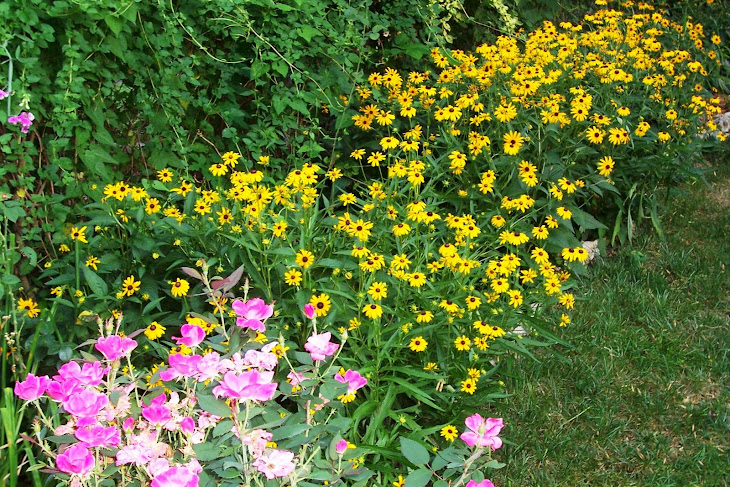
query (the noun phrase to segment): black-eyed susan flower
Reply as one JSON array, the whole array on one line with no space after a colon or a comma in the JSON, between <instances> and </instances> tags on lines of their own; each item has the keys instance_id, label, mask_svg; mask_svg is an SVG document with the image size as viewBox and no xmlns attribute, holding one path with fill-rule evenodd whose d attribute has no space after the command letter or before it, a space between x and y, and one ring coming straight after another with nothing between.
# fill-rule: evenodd
<instances>
[{"instance_id":1,"label":"black-eyed susan flower","mask_svg":"<svg viewBox=\"0 0 730 487\"><path fill-rule=\"evenodd\" d=\"M440 435L447 441L452 442L458 437L459 433L458 429L454 426L449 424L440 429Z\"/></svg>"},{"instance_id":2,"label":"black-eyed susan flower","mask_svg":"<svg viewBox=\"0 0 730 487\"><path fill-rule=\"evenodd\" d=\"M148 325L144 331L146 337L151 340L155 340L163 336L166 330L167 329L156 321L153 321Z\"/></svg>"},{"instance_id":3,"label":"black-eyed susan flower","mask_svg":"<svg viewBox=\"0 0 730 487\"><path fill-rule=\"evenodd\" d=\"M145 212L149 215L159 212L161 208L159 201L157 198L148 198L146 201Z\"/></svg>"},{"instance_id":4,"label":"black-eyed susan flower","mask_svg":"<svg viewBox=\"0 0 730 487\"><path fill-rule=\"evenodd\" d=\"M387 297L387 284L383 282L373 282L370 286L367 292L370 297L375 301L379 301Z\"/></svg>"},{"instance_id":5,"label":"black-eyed susan flower","mask_svg":"<svg viewBox=\"0 0 730 487\"><path fill-rule=\"evenodd\" d=\"M470 348L471 344L471 340L467 336L463 335L459 337L458 337L454 340L454 344L457 350L462 351L468 351Z\"/></svg>"},{"instance_id":6,"label":"black-eyed susan flower","mask_svg":"<svg viewBox=\"0 0 730 487\"><path fill-rule=\"evenodd\" d=\"M100 259L94 256L88 256L88 257L85 262L85 265L90 268L94 269L95 271L99 269L97 267L100 262Z\"/></svg>"},{"instance_id":7,"label":"black-eyed susan flower","mask_svg":"<svg viewBox=\"0 0 730 487\"><path fill-rule=\"evenodd\" d=\"M19 298L17 304L17 309L21 311L25 311L27 317L34 318L38 316L40 311L38 304L34 300L30 298Z\"/></svg>"},{"instance_id":8,"label":"black-eyed susan flower","mask_svg":"<svg viewBox=\"0 0 730 487\"><path fill-rule=\"evenodd\" d=\"M295 263L304 269L307 269L314 264L314 255L306 249L302 249L295 255Z\"/></svg>"},{"instance_id":9,"label":"black-eyed susan flower","mask_svg":"<svg viewBox=\"0 0 730 487\"><path fill-rule=\"evenodd\" d=\"M314 308L314 310L317 316L320 317L326 316L331 307L331 301L329 297L326 293L321 293L318 295L313 295L309 302Z\"/></svg>"},{"instance_id":10,"label":"black-eyed susan flower","mask_svg":"<svg viewBox=\"0 0 730 487\"><path fill-rule=\"evenodd\" d=\"M171 169L166 168L164 168L158 171L157 172L157 176L158 180L164 183L171 182L174 175L174 174Z\"/></svg>"},{"instance_id":11,"label":"black-eyed susan flower","mask_svg":"<svg viewBox=\"0 0 730 487\"><path fill-rule=\"evenodd\" d=\"M362 309L363 314L370 319L378 319L382 316L383 312L382 308L379 304L372 303L371 304L365 305Z\"/></svg>"},{"instance_id":12,"label":"black-eyed susan flower","mask_svg":"<svg viewBox=\"0 0 730 487\"><path fill-rule=\"evenodd\" d=\"M417 352L422 352L427 349L428 343L421 335L410 340L409 347L412 351Z\"/></svg>"},{"instance_id":13,"label":"black-eyed susan flower","mask_svg":"<svg viewBox=\"0 0 730 487\"><path fill-rule=\"evenodd\" d=\"M176 281L170 283L171 285L171 294L175 297L181 297L186 296L190 288L190 285L188 281L184 279L177 278Z\"/></svg>"},{"instance_id":14,"label":"black-eyed susan flower","mask_svg":"<svg viewBox=\"0 0 730 487\"><path fill-rule=\"evenodd\" d=\"M122 294L126 296L132 296L135 292L139 290L141 285L141 281L137 281L134 276L129 276L123 281L122 288Z\"/></svg>"},{"instance_id":15,"label":"black-eyed susan flower","mask_svg":"<svg viewBox=\"0 0 730 487\"><path fill-rule=\"evenodd\" d=\"M83 226L79 228L75 227L72 227L70 233L70 238L73 240L77 240L82 243L88 243L85 233L87 229L87 226Z\"/></svg>"},{"instance_id":16,"label":"black-eyed susan flower","mask_svg":"<svg viewBox=\"0 0 730 487\"><path fill-rule=\"evenodd\" d=\"M472 378L468 378L461 382L461 391L473 395L477 388L477 381Z\"/></svg>"}]
</instances>

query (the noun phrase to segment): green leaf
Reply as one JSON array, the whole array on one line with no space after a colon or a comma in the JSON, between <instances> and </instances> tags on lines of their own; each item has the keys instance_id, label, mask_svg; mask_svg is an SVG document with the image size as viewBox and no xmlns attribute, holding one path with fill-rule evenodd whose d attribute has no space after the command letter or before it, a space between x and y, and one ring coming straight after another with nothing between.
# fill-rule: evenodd
<instances>
[{"instance_id":1,"label":"green leaf","mask_svg":"<svg viewBox=\"0 0 730 487\"><path fill-rule=\"evenodd\" d=\"M195 452L195 456L198 461L205 462L214 460L222 456L226 452L225 449L220 446L209 443L202 443L200 444L193 445L193 449Z\"/></svg>"},{"instance_id":2,"label":"green leaf","mask_svg":"<svg viewBox=\"0 0 730 487\"><path fill-rule=\"evenodd\" d=\"M406 479L405 483L405 487L425 487L428 483L432 477L432 473L430 470L421 468L410 473Z\"/></svg>"},{"instance_id":3,"label":"green leaf","mask_svg":"<svg viewBox=\"0 0 730 487\"><path fill-rule=\"evenodd\" d=\"M272 439L275 441L292 437L303 433L309 430L311 426L306 424L296 423L294 424L290 424L277 429L273 433Z\"/></svg>"},{"instance_id":4,"label":"green leaf","mask_svg":"<svg viewBox=\"0 0 730 487\"><path fill-rule=\"evenodd\" d=\"M593 216L588 213L576 208L573 211L573 218L582 230L597 229L607 229L608 227L594 218Z\"/></svg>"},{"instance_id":5,"label":"green leaf","mask_svg":"<svg viewBox=\"0 0 730 487\"><path fill-rule=\"evenodd\" d=\"M401 446L400 450L407 460L417 466L425 465L430 461L430 456L427 450L424 446L417 442L401 436L400 441Z\"/></svg>"},{"instance_id":6,"label":"green leaf","mask_svg":"<svg viewBox=\"0 0 730 487\"><path fill-rule=\"evenodd\" d=\"M108 295L108 287L105 281L97 274L87 266L83 265L81 268L84 278L89 287L95 295L102 297Z\"/></svg>"},{"instance_id":7,"label":"green leaf","mask_svg":"<svg viewBox=\"0 0 730 487\"><path fill-rule=\"evenodd\" d=\"M124 22L116 16L108 15L104 17L105 22L109 27L112 32L117 36L118 36L121 31L123 27Z\"/></svg>"},{"instance_id":8,"label":"green leaf","mask_svg":"<svg viewBox=\"0 0 730 487\"><path fill-rule=\"evenodd\" d=\"M297 34L308 42L315 36L322 36L321 32L317 29L308 25L304 25L297 29Z\"/></svg>"},{"instance_id":9,"label":"green leaf","mask_svg":"<svg viewBox=\"0 0 730 487\"><path fill-rule=\"evenodd\" d=\"M198 403L202 409L216 416L225 417L230 417L232 413L231 408L224 402L215 398L215 397L210 394L199 394L197 398L198 399Z\"/></svg>"}]
</instances>

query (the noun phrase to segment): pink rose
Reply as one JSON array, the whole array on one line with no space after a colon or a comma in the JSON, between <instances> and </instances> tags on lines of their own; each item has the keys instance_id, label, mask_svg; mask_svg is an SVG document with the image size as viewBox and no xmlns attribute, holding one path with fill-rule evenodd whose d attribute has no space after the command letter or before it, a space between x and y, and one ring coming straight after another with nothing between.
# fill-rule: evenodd
<instances>
[{"instance_id":1,"label":"pink rose","mask_svg":"<svg viewBox=\"0 0 730 487\"><path fill-rule=\"evenodd\" d=\"M151 487L198 487L199 481L198 475L186 467L182 466L180 467L172 467L160 474L154 477L151 483Z\"/></svg>"},{"instance_id":2,"label":"pink rose","mask_svg":"<svg viewBox=\"0 0 730 487\"><path fill-rule=\"evenodd\" d=\"M312 334L308 339L304 347L310 354L313 361L319 361L323 360L328 356L333 355L338 350L339 346L338 344L330 342L331 334L329 331L321 334Z\"/></svg>"},{"instance_id":3,"label":"pink rose","mask_svg":"<svg viewBox=\"0 0 730 487\"><path fill-rule=\"evenodd\" d=\"M222 381L213 390L213 394L217 397L225 397L235 399L266 401L270 400L273 396L277 387L277 383L271 383L273 376L273 372L259 372L256 370L251 370L238 375L233 372L227 372L224 376Z\"/></svg>"},{"instance_id":4,"label":"pink rose","mask_svg":"<svg viewBox=\"0 0 730 487\"><path fill-rule=\"evenodd\" d=\"M465 419L465 424L469 430L463 433L460 437L467 445L472 446L476 445L481 448L488 446L495 450L502 446L502 440L497 436L503 427L503 420L500 418L483 418L480 414L475 414Z\"/></svg>"},{"instance_id":5,"label":"pink rose","mask_svg":"<svg viewBox=\"0 0 730 487\"><path fill-rule=\"evenodd\" d=\"M86 476L94 468L95 464L94 456L83 443L78 443L68 448L62 453L57 456L56 461L57 468L62 472L70 474L76 474L82 476Z\"/></svg>"},{"instance_id":6,"label":"pink rose","mask_svg":"<svg viewBox=\"0 0 730 487\"><path fill-rule=\"evenodd\" d=\"M273 307L265 304L265 302L259 298L254 298L244 302L239 299L234 300L232 307L238 316L236 323L239 327L252 329L259 332L265 332L265 326L263 321L273 315Z\"/></svg>"},{"instance_id":7,"label":"pink rose","mask_svg":"<svg viewBox=\"0 0 730 487\"><path fill-rule=\"evenodd\" d=\"M80 428L74 433L76 438L89 447L99 447L116 446L121 443L121 434L118 428L114 426L106 427L100 426L96 426L92 428Z\"/></svg>"},{"instance_id":8,"label":"pink rose","mask_svg":"<svg viewBox=\"0 0 730 487\"><path fill-rule=\"evenodd\" d=\"M293 461L294 453L288 451L272 449L267 451L256 459L253 464L259 472L264 474L268 480L276 478L285 477L291 474L295 469L295 465Z\"/></svg>"},{"instance_id":9,"label":"pink rose","mask_svg":"<svg viewBox=\"0 0 730 487\"><path fill-rule=\"evenodd\" d=\"M304 308L304 312L307 318L310 319L314 319L316 315L315 307L311 304L307 303L309 304L305 304Z\"/></svg>"},{"instance_id":10,"label":"pink rose","mask_svg":"<svg viewBox=\"0 0 730 487\"><path fill-rule=\"evenodd\" d=\"M197 325L184 324L181 328L182 337L171 337L179 344L177 345L183 344L191 348L198 346L204 339L206 335L204 329Z\"/></svg>"},{"instance_id":11,"label":"pink rose","mask_svg":"<svg viewBox=\"0 0 730 487\"><path fill-rule=\"evenodd\" d=\"M50 378L47 376L42 376L38 377L30 373L29 373L24 381L15 383L14 390L15 395L24 400L28 401L32 401L42 396L51 382Z\"/></svg>"},{"instance_id":12,"label":"pink rose","mask_svg":"<svg viewBox=\"0 0 730 487\"><path fill-rule=\"evenodd\" d=\"M94 347L99 351L110 361L114 361L121 357L129 354L137 346L137 342L129 338L125 337L123 338L117 335L113 335L108 337L100 337Z\"/></svg>"},{"instance_id":13,"label":"pink rose","mask_svg":"<svg viewBox=\"0 0 730 487\"><path fill-rule=\"evenodd\" d=\"M469 481L466 485L466 487L494 487L493 483L489 480L486 479L482 481L477 483L476 481L472 480Z\"/></svg>"}]
</instances>

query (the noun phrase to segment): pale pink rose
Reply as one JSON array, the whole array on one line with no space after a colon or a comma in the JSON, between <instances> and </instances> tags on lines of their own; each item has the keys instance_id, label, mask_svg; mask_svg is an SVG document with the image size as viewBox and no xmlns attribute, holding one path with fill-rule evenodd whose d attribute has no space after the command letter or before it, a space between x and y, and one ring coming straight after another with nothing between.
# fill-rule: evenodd
<instances>
[{"instance_id":1,"label":"pale pink rose","mask_svg":"<svg viewBox=\"0 0 730 487\"><path fill-rule=\"evenodd\" d=\"M503 427L503 420L500 418L483 418L480 414L475 414L465 419L465 424L469 431L464 432L460 437L468 446L476 446L483 448L488 446L495 450L502 446L502 440L497 436Z\"/></svg>"},{"instance_id":2,"label":"pale pink rose","mask_svg":"<svg viewBox=\"0 0 730 487\"><path fill-rule=\"evenodd\" d=\"M119 466L133 463L137 466L142 466L147 464L152 460L157 457L153 449L148 447L143 444L131 444L123 447L116 454L116 465Z\"/></svg>"},{"instance_id":3,"label":"pale pink rose","mask_svg":"<svg viewBox=\"0 0 730 487\"><path fill-rule=\"evenodd\" d=\"M213 394L218 398L223 397L235 399L265 401L270 400L273 396L277 387L277 383L271 383L273 376L273 372L259 372L256 370L251 370L238 375L233 372L227 372L224 376L222 381L213 390Z\"/></svg>"},{"instance_id":4,"label":"pale pink rose","mask_svg":"<svg viewBox=\"0 0 730 487\"><path fill-rule=\"evenodd\" d=\"M93 469L95 465L95 461L94 456L84 444L78 443L68 448L56 457L56 467L62 472L70 474L75 474L83 477L89 474Z\"/></svg>"},{"instance_id":5,"label":"pale pink rose","mask_svg":"<svg viewBox=\"0 0 730 487\"><path fill-rule=\"evenodd\" d=\"M259 472L265 475L267 479L271 479L285 477L291 474L295 469L295 465L293 461L294 452L272 449L267 451L256 459L253 464Z\"/></svg>"},{"instance_id":6,"label":"pale pink rose","mask_svg":"<svg viewBox=\"0 0 730 487\"><path fill-rule=\"evenodd\" d=\"M179 344L177 345L183 344L191 348L198 346L205 338L206 334L204 329L197 325L184 324L181 328L181 333L182 337L171 337Z\"/></svg>"},{"instance_id":7,"label":"pale pink rose","mask_svg":"<svg viewBox=\"0 0 730 487\"><path fill-rule=\"evenodd\" d=\"M211 352L204 355L196 367L197 371L196 377L199 382L203 382L207 380L210 380L218 376L220 372L220 364L221 366L220 355L216 352Z\"/></svg>"},{"instance_id":8,"label":"pale pink rose","mask_svg":"<svg viewBox=\"0 0 730 487\"><path fill-rule=\"evenodd\" d=\"M152 399L149 406L143 406L142 411L142 416L150 423L154 425L162 425L171 419L171 412L169 408L165 406L166 398L165 393Z\"/></svg>"},{"instance_id":9,"label":"pale pink rose","mask_svg":"<svg viewBox=\"0 0 730 487\"><path fill-rule=\"evenodd\" d=\"M346 383L348 385L348 389L347 394L351 394L363 387L367 384L367 379L361 376L359 372L351 370L347 370L344 377L338 373L334 375L335 380L342 383Z\"/></svg>"},{"instance_id":10,"label":"pale pink rose","mask_svg":"<svg viewBox=\"0 0 730 487\"><path fill-rule=\"evenodd\" d=\"M63 380L54 380L49 383L45 393L55 401L59 402L63 402L75 394L83 390L83 386L75 379L70 378Z\"/></svg>"},{"instance_id":11,"label":"pale pink rose","mask_svg":"<svg viewBox=\"0 0 730 487\"><path fill-rule=\"evenodd\" d=\"M91 390L83 390L72 395L62 403L63 409L67 412L79 418L95 418L100 412L108 403L108 396ZM79 425L82 426L81 421L79 421ZM88 421L83 422L88 425Z\"/></svg>"},{"instance_id":12,"label":"pale pink rose","mask_svg":"<svg viewBox=\"0 0 730 487\"><path fill-rule=\"evenodd\" d=\"M121 442L121 434L118 428L114 426L107 427L101 426L96 426L92 428L81 428L75 431L75 437L89 447L99 447L118 446Z\"/></svg>"},{"instance_id":13,"label":"pale pink rose","mask_svg":"<svg viewBox=\"0 0 730 487\"><path fill-rule=\"evenodd\" d=\"M242 443L247 446L249 451L253 456L257 457L263 454L265 450L268 441L272 439L273 434L262 429L248 430L245 434L239 437Z\"/></svg>"},{"instance_id":14,"label":"pale pink rose","mask_svg":"<svg viewBox=\"0 0 730 487\"><path fill-rule=\"evenodd\" d=\"M265 327L263 320L267 319L273 315L273 307L265 304L265 302L259 298L254 298L245 302L239 299L234 300L232 307L238 316L236 323L239 327L252 329L259 332L265 332Z\"/></svg>"},{"instance_id":15,"label":"pale pink rose","mask_svg":"<svg viewBox=\"0 0 730 487\"><path fill-rule=\"evenodd\" d=\"M476 481L472 480L469 481L466 485L466 487L494 487L493 483L490 480L486 479L482 481L477 483Z\"/></svg>"},{"instance_id":16,"label":"pale pink rose","mask_svg":"<svg viewBox=\"0 0 730 487\"><path fill-rule=\"evenodd\" d=\"M154 477L166 471L170 468L170 464L169 459L165 458L156 458L158 459L151 460L147 466L147 470L150 476Z\"/></svg>"},{"instance_id":17,"label":"pale pink rose","mask_svg":"<svg viewBox=\"0 0 730 487\"><path fill-rule=\"evenodd\" d=\"M335 445L335 449L338 454L341 455L346 451L348 447L348 443L346 440L342 439Z\"/></svg>"},{"instance_id":18,"label":"pale pink rose","mask_svg":"<svg viewBox=\"0 0 730 487\"><path fill-rule=\"evenodd\" d=\"M273 370L279 362L275 354L262 352L255 350L248 350L244 356L244 363L249 366L267 370Z\"/></svg>"},{"instance_id":19,"label":"pale pink rose","mask_svg":"<svg viewBox=\"0 0 730 487\"><path fill-rule=\"evenodd\" d=\"M199 476L184 466L180 467L172 467L154 477L151 483L151 487L198 487L199 483Z\"/></svg>"},{"instance_id":20,"label":"pale pink rose","mask_svg":"<svg viewBox=\"0 0 730 487\"><path fill-rule=\"evenodd\" d=\"M58 381L72 379L77 381L83 386L94 386L100 384L103 380L106 374L110 371L110 367L103 367L101 362L97 361L92 363L84 363L82 368L76 361L72 361L65 364L58 370L58 375L53 378Z\"/></svg>"},{"instance_id":21,"label":"pale pink rose","mask_svg":"<svg viewBox=\"0 0 730 487\"><path fill-rule=\"evenodd\" d=\"M95 348L99 351L110 361L114 361L129 354L137 346L137 342L129 338L116 335L112 335L108 337L100 337L97 341Z\"/></svg>"},{"instance_id":22,"label":"pale pink rose","mask_svg":"<svg viewBox=\"0 0 730 487\"><path fill-rule=\"evenodd\" d=\"M331 334L329 331L321 334L312 334L308 339L304 347L310 354L313 361L319 361L324 360L327 356L331 356L338 350L339 346L338 344L330 342Z\"/></svg>"},{"instance_id":23,"label":"pale pink rose","mask_svg":"<svg viewBox=\"0 0 730 487\"><path fill-rule=\"evenodd\" d=\"M292 386L296 386L306 379L306 377L300 373L293 371L291 371L287 376L287 378Z\"/></svg>"},{"instance_id":24,"label":"pale pink rose","mask_svg":"<svg viewBox=\"0 0 730 487\"><path fill-rule=\"evenodd\" d=\"M203 358L199 355L192 355L188 356L181 354L173 354L168 357L169 368L161 372L160 373L160 379L164 381L174 380L180 377L193 377L197 372L197 366Z\"/></svg>"}]
</instances>

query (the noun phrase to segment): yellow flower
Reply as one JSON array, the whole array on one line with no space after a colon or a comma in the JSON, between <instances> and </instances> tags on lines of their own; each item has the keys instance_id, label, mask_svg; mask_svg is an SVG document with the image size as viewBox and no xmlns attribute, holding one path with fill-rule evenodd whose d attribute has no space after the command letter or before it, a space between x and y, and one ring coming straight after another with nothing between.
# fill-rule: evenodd
<instances>
[{"instance_id":1,"label":"yellow flower","mask_svg":"<svg viewBox=\"0 0 730 487\"><path fill-rule=\"evenodd\" d=\"M145 330L144 333L147 338L151 340L155 340L159 338L165 334L166 328L155 321L152 321Z\"/></svg>"},{"instance_id":2,"label":"yellow flower","mask_svg":"<svg viewBox=\"0 0 730 487\"><path fill-rule=\"evenodd\" d=\"M308 303L314 307L316 315L320 317L326 316L331 307L331 302L329 297L326 293L322 293L319 295L313 295Z\"/></svg>"},{"instance_id":3,"label":"yellow flower","mask_svg":"<svg viewBox=\"0 0 730 487\"><path fill-rule=\"evenodd\" d=\"M296 269L289 269L284 275L284 279L286 284L290 286L297 286L301 283L302 279L302 273Z\"/></svg>"},{"instance_id":4,"label":"yellow flower","mask_svg":"<svg viewBox=\"0 0 730 487\"><path fill-rule=\"evenodd\" d=\"M314 255L310 252L306 250L302 249L296 255L295 260L296 264L305 269L309 268L314 262Z\"/></svg>"},{"instance_id":5,"label":"yellow flower","mask_svg":"<svg viewBox=\"0 0 730 487\"><path fill-rule=\"evenodd\" d=\"M157 174L157 178L162 182L171 182L174 174L170 169L165 168L163 169L158 171Z\"/></svg>"},{"instance_id":6,"label":"yellow flower","mask_svg":"<svg viewBox=\"0 0 730 487\"><path fill-rule=\"evenodd\" d=\"M469 378L461 382L461 391L467 393L471 395L476 391L476 380L472 378Z\"/></svg>"},{"instance_id":7,"label":"yellow flower","mask_svg":"<svg viewBox=\"0 0 730 487\"><path fill-rule=\"evenodd\" d=\"M177 278L175 282L171 282L172 287L171 288L171 292L174 297L179 297L186 296L190 288L190 285L188 281L184 279Z\"/></svg>"},{"instance_id":8,"label":"yellow flower","mask_svg":"<svg viewBox=\"0 0 730 487\"><path fill-rule=\"evenodd\" d=\"M70 238L73 240L77 240L80 242L84 243L88 243L88 242L86 238L85 233L87 229L87 226L84 226L80 228L72 227L71 229Z\"/></svg>"},{"instance_id":9,"label":"yellow flower","mask_svg":"<svg viewBox=\"0 0 730 487\"><path fill-rule=\"evenodd\" d=\"M157 198L147 198L146 203L145 212L149 215L159 212L161 209L161 207Z\"/></svg>"},{"instance_id":10,"label":"yellow flower","mask_svg":"<svg viewBox=\"0 0 730 487\"><path fill-rule=\"evenodd\" d=\"M40 311L37 303L30 298L19 298L18 300L17 309L26 312L28 318L34 318L38 316Z\"/></svg>"},{"instance_id":11,"label":"yellow flower","mask_svg":"<svg viewBox=\"0 0 730 487\"><path fill-rule=\"evenodd\" d=\"M454 426L449 424L443 427L440 432L440 435L446 439L447 441L452 442L458 437L458 429Z\"/></svg>"},{"instance_id":12,"label":"yellow flower","mask_svg":"<svg viewBox=\"0 0 730 487\"><path fill-rule=\"evenodd\" d=\"M85 266L92 268L96 271L97 269L98 271L97 266L100 262L100 259L94 256L89 256L85 262Z\"/></svg>"},{"instance_id":13,"label":"yellow flower","mask_svg":"<svg viewBox=\"0 0 730 487\"><path fill-rule=\"evenodd\" d=\"M412 351L417 352L421 352L427 349L428 343L422 336L417 336L419 337L412 338L410 342L409 347Z\"/></svg>"},{"instance_id":14,"label":"yellow flower","mask_svg":"<svg viewBox=\"0 0 730 487\"><path fill-rule=\"evenodd\" d=\"M374 320L379 318L383 315L382 307L376 304L370 304L363 307L362 312L369 318Z\"/></svg>"},{"instance_id":15,"label":"yellow flower","mask_svg":"<svg viewBox=\"0 0 730 487\"><path fill-rule=\"evenodd\" d=\"M56 297L60 297L61 296L63 292L63 288L61 286L57 286L57 287L52 288L50 292L53 295Z\"/></svg>"},{"instance_id":16,"label":"yellow flower","mask_svg":"<svg viewBox=\"0 0 730 487\"><path fill-rule=\"evenodd\" d=\"M129 276L123 281L122 288L122 294L128 296L132 296L135 292L139 290L141 285L141 281L136 281L134 276Z\"/></svg>"},{"instance_id":17,"label":"yellow flower","mask_svg":"<svg viewBox=\"0 0 730 487\"><path fill-rule=\"evenodd\" d=\"M227 164L222 163L218 163L210 166L209 169L212 175L215 176L222 176L226 174L227 174L229 167Z\"/></svg>"},{"instance_id":18,"label":"yellow flower","mask_svg":"<svg viewBox=\"0 0 730 487\"><path fill-rule=\"evenodd\" d=\"M378 301L387 297L387 287L386 283L380 282L373 282L369 288L367 292L373 300Z\"/></svg>"},{"instance_id":19,"label":"yellow flower","mask_svg":"<svg viewBox=\"0 0 730 487\"><path fill-rule=\"evenodd\" d=\"M461 336L456 338L454 342L456 349L460 351L466 351L470 349L471 341L469 338L464 335Z\"/></svg>"}]
</instances>

